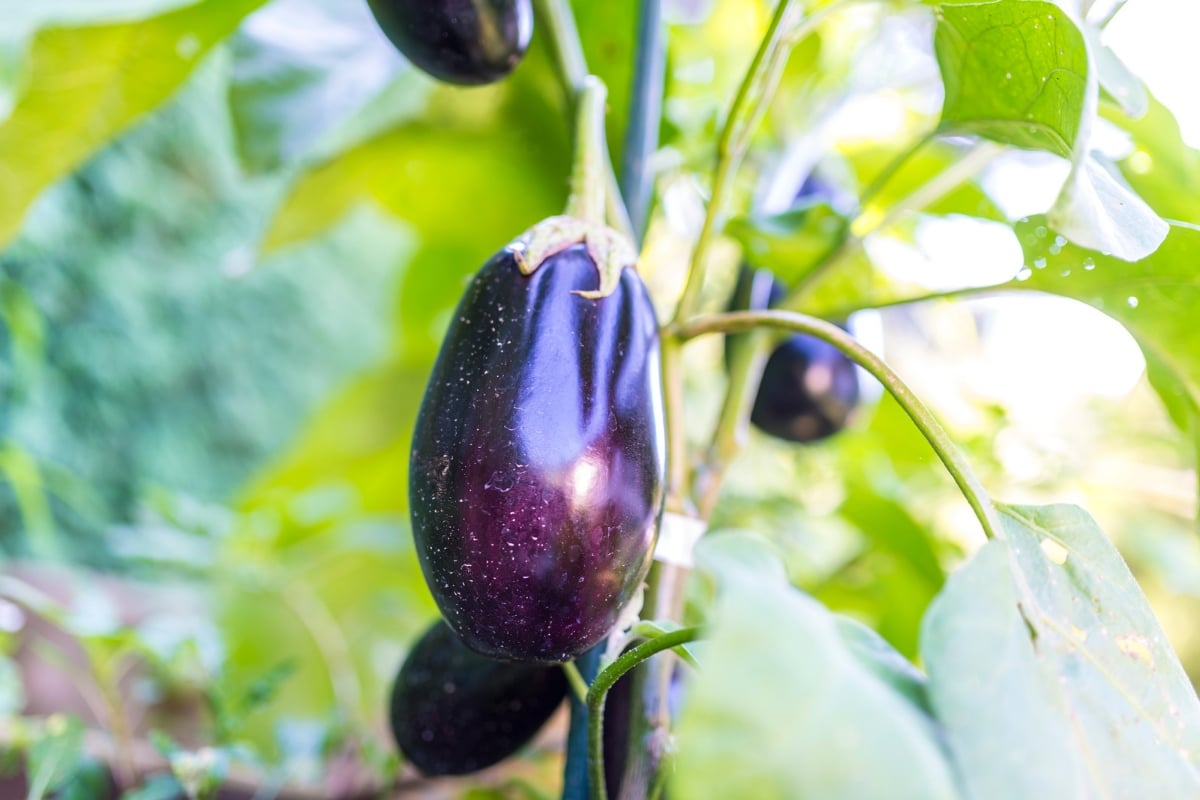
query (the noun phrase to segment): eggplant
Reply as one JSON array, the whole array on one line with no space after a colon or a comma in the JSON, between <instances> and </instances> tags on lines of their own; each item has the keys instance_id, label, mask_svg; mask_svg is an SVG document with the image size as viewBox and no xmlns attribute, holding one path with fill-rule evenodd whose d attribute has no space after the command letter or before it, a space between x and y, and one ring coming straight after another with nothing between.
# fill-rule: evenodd
<instances>
[{"instance_id":1,"label":"eggplant","mask_svg":"<svg viewBox=\"0 0 1200 800\"><path fill-rule=\"evenodd\" d=\"M516 752L540 730L566 697L568 685L562 667L497 661L483 657L466 647L441 619L425 632L400 667L391 694L389 719L395 741L403 755L424 774L432 776L469 774L495 764Z\"/></svg>"},{"instance_id":2,"label":"eggplant","mask_svg":"<svg viewBox=\"0 0 1200 800\"><path fill-rule=\"evenodd\" d=\"M530 0L368 0L368 4L380 28L401 53L416 66L437 79L458 85L480 85L494 82L508 75L522 59L532 36L533 16Z\"/></svg>"},{"instance_id":3,"label":"eggplant","mask_svg":"<svg viewBox=\"0 0 1200 800\"><path fill-rule=\"evenodd\" d=\"M661 509L666 466L657 318L646 290L634 269L621 269L611 294L597 299L598 267L587 246L576 243L546 258L531 274L522 274L515 253L504 249L484 264L463 296L447 332L417 416L410 462L410 510L415 544L424 575L444 618L469 647L492 658L563 663L603 640L640 585L650 565Z\"/></svg>"},{"instance_id":4,"label":"eggplant","mask_svg":"<svg viewBox=\"0 0 1200 800\"><path fill-rule=\"evenodd\" d=\"M857 366L842 351L822 340L805 334L794 334L783 340L771 353L764 368L750 417L751 423L764 432L779 439L799 443L810 443L822 440L842 430L861 400L861 389ZM766 269L755 270L743 265L734 295L733 307L760 310L774 307L784 299L787 289Z\"/></svg>"}]
</instances>

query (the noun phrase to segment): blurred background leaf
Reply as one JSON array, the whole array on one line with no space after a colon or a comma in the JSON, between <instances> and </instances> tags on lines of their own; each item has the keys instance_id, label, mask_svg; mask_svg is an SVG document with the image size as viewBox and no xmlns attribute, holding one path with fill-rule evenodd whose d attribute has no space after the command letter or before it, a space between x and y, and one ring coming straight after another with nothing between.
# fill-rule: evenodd
<instances>
[{"instance_id":1,"label":"blurred background leaf","mask_svg":"<svg viewBox=\"0 0 1200 800\"><path fill-rule=\"evenodd\" d=\"M208 0L144 20L79 27L45 28L33 39L28 68L32 77L6 120L0 126L0 162L3 166L3 178L0 182L0 247L7 243L18 229L29 205L47 185L69 172L100 147L174 92L212 47L236 28L243 17L266 0Z\"/></svg>"}]
</instances>

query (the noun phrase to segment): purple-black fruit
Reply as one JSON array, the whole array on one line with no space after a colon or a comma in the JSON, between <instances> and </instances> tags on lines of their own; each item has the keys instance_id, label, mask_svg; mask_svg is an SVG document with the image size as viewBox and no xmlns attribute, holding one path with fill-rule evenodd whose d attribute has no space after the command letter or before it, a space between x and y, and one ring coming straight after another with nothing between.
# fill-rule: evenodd
<instances>
[{"instance_id":1,"label":"purple-black fruit","mask_svg":"<svg viewBox=\"0 0 1200 800\"><path fill-rule=\"evenodd\" d=\"M367 0L381 29L398 49L416 66L442 81L464 85L480 85L500 80L514 69L526 51L532 34L533 16L530 0Z\"/></svg>"},{"instance_id":2,"label":"purple-black fruit","mask_svg":"<svg viewBox=\"0 0 1200 800\"><path fill-rule=\"evenodd\" d=\"M576 244L546 259L531 275L522 274L512 252L502 250L481 268L461 301L446 334L417 418L410 468L410 502L414 539L426 580L446 620L470 648L490 657L547 662L571 660L603 639L641 583L650 564L662 498L665 464L657 321L651 302L636 271L624 269L612 294L596 300L577 294L597 287L598 269L586 247Z\"/></svg>"},{"instance_id":3,"label":"purple-black fruit","mask_svg":"<svg viewBox=\"0 0 1200 800\"><path fill-rule=\"evenodd\" d=\"M860 400L860 385L856 366L841 350L819 339L801 333L786 337L771 353L765 365L751 414L751 423L766 433L791 442L809 443L821 440L843 429ZM773 307L785 297L785 289L768 270L753 270L743 266L734 295L734 307L760 311Z\"/></svg>"},{"instance_id":4,"label":"purple-black fruit","mask_svg":"<svg viewBox=\"0 0 1200 800\"><path fill-rule=\"evenodd\" d=\"M395 679L390 702L390 724L397 744L406 758L426 775L459 775L479 771L513 754L536 734L563 701L568 687L561 667L497 661L481 656L466 647L442 620L428 629L407 657Z\"/></svg>"}]
</instances>

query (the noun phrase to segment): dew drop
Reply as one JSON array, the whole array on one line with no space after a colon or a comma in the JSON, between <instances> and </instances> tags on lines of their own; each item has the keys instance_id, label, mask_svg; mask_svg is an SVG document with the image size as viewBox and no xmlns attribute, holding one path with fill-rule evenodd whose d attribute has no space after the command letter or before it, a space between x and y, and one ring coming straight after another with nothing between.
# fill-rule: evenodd
<instances>
[{"instance_id":1,"label":"dew drop","mask_svg":"<svg viewBox=\"0 0 1200 800\"><path fill-rule=\"evenodd\" d=\"M1048 232L1047 227L1038 225L1035 229L1035 233L1038 238L1045 238Z\"/></svg>"},{"instance_id":2,"label":"dew drop","mask_svg":"<svg viewBox=\"0 0 1200 800\"><path fill-rule=\"evenodd\" d=\"M1020 270L1016 275L1016 280L1020 281L1024 281L1029 279L1032 275L1032 271L1027 267Z\"/></svg>"},{"instance_id":3,"label":"dew drop","mask_svg":"<svg viewBox=\"0 0 1200 800\"><path fill-rule=\"evenodd\" d=\"M1038 269L1042 269L1046 266L1047 262L1045 258L1040 257L1035 259L1033 263L1034 268Z\"/></svg>"},{"instance_id":4,"label":"dew drop","mask_svg":"<svg viewBox=\"0 0 1200 800\"><path fill-rule=\"evenodd\" d=\"M1086 257L1083 262L1083 269L1086 271L1091 271L1095 269L1095 261L1090 257Z\"/></svg>"},{"instance_id":5,"label":"dew drop","mask_svg":"<svg viewBox=\"0 0 1200 800\"><path fill-rule=\"evenodd\" d=\"M1127 305L1131 308L1137 308L1139 304L1139 299L1135 296L1129 296L1126 300Z\"/></svg>"}]
</instances>

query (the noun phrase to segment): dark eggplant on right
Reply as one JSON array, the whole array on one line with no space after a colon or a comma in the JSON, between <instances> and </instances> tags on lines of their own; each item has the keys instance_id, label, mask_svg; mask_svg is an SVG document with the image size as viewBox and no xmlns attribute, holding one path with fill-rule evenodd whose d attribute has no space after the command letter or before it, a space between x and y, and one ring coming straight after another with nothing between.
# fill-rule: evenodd
<instances>
[{"instance_id":1,"label":"dark eggplant on right","mask_svg":"<svg viewBox=\"0 0 1200 800\"><path fill-rule=\"evenodd\" d=\"M399 51L416 66L439 80L460 85L479 85L495 82L509 74L523 57L532 36L533 16L530 0L367 0L379 26Z\"/></svg>"},{"instance_id":2,"label":"dark eggplant on right","mask_svg":"<svg viewBox=\"0 0 1200 800\"><path fill-rule=\"evenodd\" d=\"M812 443L828 437L842 430L860 401L861 390L857 366L836 347L812 336L795 333L775 347L767 360L751 413L751 423L767 434L795 443ZM742 266L730 310L763 310L775 307L786 295L785 287L767 270Z\"/></svg>"}]
</instances>

